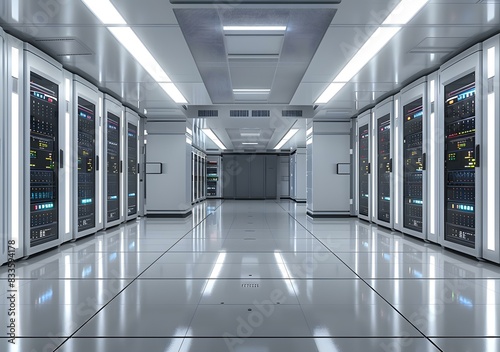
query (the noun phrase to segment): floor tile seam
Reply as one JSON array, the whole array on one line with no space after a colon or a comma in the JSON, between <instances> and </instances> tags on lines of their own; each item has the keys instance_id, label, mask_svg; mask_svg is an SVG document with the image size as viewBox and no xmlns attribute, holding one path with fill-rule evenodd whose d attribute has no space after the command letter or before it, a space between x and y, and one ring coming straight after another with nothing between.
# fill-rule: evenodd
<instances>
[{"instance_id":1,"label":"floor tile seam","mask_svg":"<svg viewBox=\"0 0 500 352\"><path fill-rule=\"evenodd\" d=\"M313 340L318 339L342 339L346 340L359 339L374 340L397 339L403 339L426 340L423 336L379 335L372 336L368 335L330 335L332 336L296 335L292 336L286 335L277 335L273 336L265 335L253 335L245 338L246 339L264 339L268 340L277 339L293 339L300 340L309 339ZM224 339L225 336L211 335L188 336L184 337L175 335L131 335L126 336L114 335L101 335L97 336L75 336L70 338L75 340L96 339L123 339L127 340L144 339L176 339L180 340L191 339ZM33 337L15 337L19 339L49 339L46 337ZM437 337L435 338L451 339L462 338L455 336L448 337ZM465 339L473 339L484 338L480 336L475 336L471 337L465 337ZM65 338L68 336L53 336L53 338ZM499 337L483 337L490 339Z\"/></svg>"},{"instance_id":2,"label":"floor tile seam","mask_svg":"<svg viewBox=\"0 0 500 352\"><path fill-rule=\"evenodd\" d=\"M404 315L397 309L384 297L361 277L357 274L353 268L345 263L336 253L329 249L332 254L345 265L363 282L369 287L384 301L396 312L409 324L424 337L435 347L441 352L445 352L431 340L417 327ZM290 212L288 212L289 216L299 223L306 230L320 242L322 243L315 235L294 217ZM282 207L285 211L287 210ZM278 204L280 207L282 206Z\"/></svg>"},{"instance_id":3,"label":"floor tile seam","mask_svg":"<svg viewBox=\"0 0 500 352\"><path fill-rule=\"evenodd\" d=\"M205 282L205 283L201 292L200 297L188 324L186 330L184 334L184 338L186 337L190 329L195 316L199 306L203 298L203 295L209 282L209 280L204 278ZM221 211L221 207L224 202L223 200L218 207L217 206L216 210ZM181 343L178 351L180 351L184 342L184 339ZM212 271L214 266L215 268L215 263L213 263L212 269ZM215 211L212 213L210 214L215 214ZM205 221L206 217L204 220ZM185 279L188 280L190 279Z\"/></svg>"},{"instance_id":4,"label":"floor tile seam","mask_svg":"<svg viewBox=\"0 0 500 352\"><path fill-rule=\"evenodd\" d=\"M74 336L88 323L102 311L114 300L123 292L129 287L143 274L158 261L171 249L181 240L185 237L190 233L203 222L214 213L210 213L205 216L206 217L190 230L168 249L155 260L152 264L147 267L132 280L126 285L114 296L81 325L66 339L52 352L54 352L58 350L68 341ZM220 208L224 202L223 200L217 207L216 210Z\"/></svg>"},{"instance_id":5,"label":"floor tile seam","mask_svg":"<svg viewBox=\"0 0 500 352\"><path fill-rule=\"evenodd\" d=\"M472 282L477 281L483 281L488 280L500 281L500 278L465 278L455 277L452 277L448 278L373 278L369 280L405 280L426 281L434 281L451 280L470 281Z\"/></svg>"},{"instance_id":6,"label":"floor tile seam","mask_svg":"<svg viewBox=\"0 0 500 352\"><path fill-rule=\"evenodd\" d=\"M371 339L379 340L384 339L407 339L407 336L388 335L386 336L382 335L378 336L357 335L349 336L345 335L341 336L335 336L330 336L273 336L250 336L245 339L332 339L330 338L339 339ZM184 339L183 337L162 335L154 336L148 335L150 336L139 335L127 337L125 336L109 335L111 336L75 336L70 338L75 340L96 339L123 339L127 340L142 339ZM189 336L188 339L224 339L224 337L218 336ZM16 339L49 339L47 336L17 336ZM459 337L466 339L474 339L485 338L489 339L500 338L499 337L470 336L472 337ZM458 337L452 336L438 336L432 338L455 339ZM425 338L421 336L416 336L410 338L424 340ZM69 336L52 336L49 338L65 338Z\"/></svg>"},{"instance_id":7,"label":"floor tile seam","mask_svg":"<svg viewBox=\"0 0 500 352\"><path fill-rule=\"evenodd\" d=\"M204 280L221 280L234 281L238 280L255 281L282 281L284 277L262 277L262 278L251 276L253 277L218 277L217 279L213 279L209 277L199 277L187 278L183 279L179 277L173 277L169 278L163 277L149 277L139 278L137 279L143 281L147 280L156 281L162 280L175 281L183 280L185 281ZM360 278L344 277L346 278L341 277L329 278L325 277L315 278L297 278L291 277L286 280L303 281L356 281Z\"/></svg>"},{"instance_id":8,"label":"floor tile seam","mask_svg":"<svg viewBox=\"0 0 500 352\"><path fill-rule=\"evenodd\" d=\"M306 339L342 339L346 340L357 339L375 340L392 339L405 339L426 340L426 338L422 336L418 336L410 337L406 336L390 335L385 336L383 335L376 336L358 335L346 336L333 335L331 336L250 336L245 338L250 339L295 339L299 340ZM112 335L108 336L74 336L70 338L75 340L98 339L124 339L128 340L143 339L180 339L184 340L186 338L170 335L146 336L142 335L130 336L123 336ZM468 335L469 336L437 335L429 335L428 337L432 339L461 339L469 340L488 339L500 339L500 335L496 336ZM16 339L22 340L35 339L50 339L46 336L16 336ZM225 337L217 336L187 336L188 339L222 339ZM50 338L60 339L67 338L70 336L51 336Z\"/></svg>"},{"instance_id":9,"label":"floor tile seam","mask_svg":"<svg viewBox=\"0 0 500 352\"><path fill-rule=\"evenodd\" d=\"M308 328L310 333L313 335L314 333L312 328L308 321L301 304L299 298L297 294L297 291L294 284L293 283L292 279L290 279L290 273L288 267L288 266L283 263L283 265L286 271L288 277L288 281L290 285L291 285L295 295L295 299L296 299L305 323ZM280 206L280 207L286 215L287 212Z\"/></svg>"}]
</instances>

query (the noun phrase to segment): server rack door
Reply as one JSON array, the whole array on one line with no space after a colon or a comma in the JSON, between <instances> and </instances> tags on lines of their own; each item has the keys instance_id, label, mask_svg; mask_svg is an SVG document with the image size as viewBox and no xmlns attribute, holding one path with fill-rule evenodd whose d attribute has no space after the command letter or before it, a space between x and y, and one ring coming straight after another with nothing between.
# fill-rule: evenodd
<instances>
[{"instance_id":1,"label":"server rack door","mask_svg":"<svg viewBox=\"0 0 500 352\"><path fill-rule=\"evenodd\" d=\"M371 191L371 159L370 132L371 122L370 124L371 115L371 111L363 115L358 118L358 214L359 218L370 221L371 217L370 197Z\"/></svg>"},{"instance_id":2,"label":"server rack door","mask_svg":"<svg viewBox=\"0 0 500 352\"><path fill-rule=\"evenodd\" d=\"M204 155L202 169L203 175L203 179L201 185L201 186L203 193L203 199L206 199L207 196L206 191L206 186L205 188L207 177L207 168L206 170L207 163L207 159L206 155Z\"/></svg>"},{"instance_id":3,"label":"server rack door","mask_svg":"<svg viewBox=\"0 0 500 352\"><path fill-rule=\"evenodd\" d=\"M191 153L191 200L193 204L195 201L195 160L194 149Z\"/></svg>"},{"instance_id":4,"label":"server rack door","mask_svg":"<svg viewBox=\"0 0 500 352\"><path fill-rule=\"evenodd\" d=\"M5 121L7 128L6 138L7 142L7 156L6 163L8 172L7 177L8 205L6 209L6 218L8 239L13 247L14 259L18 259L25 256L26 243L29 239L24 235L25 231L25 218L23 215L25 212L25 191L24 176L27 171L28 164L25 160L24 133L25 110L24 97L24 87L26 79L24 77L24 65L23 42L9 35L6 35L7 83L7 117Z\"/></svg>"},{"instance_id":5,"label":"server rack door","mask_svg":"<svg viewBox=\"0 0 500 352\"><path fill-rule=\"evenodd\" d=\"M138 143L139 153L139 165L138 174L139 178L138 203L138 216L146 216L145 207L145 195L146 197L145 188L146 178L145 169L146 161L145 159L146 155L145 151L146 147L145 142L145 123L146 119L142 116L139 121L139 139Z\"/></svg>"},{"instance_id":6,"label":"server rack door","mask_svg":"<svg viewBox=\"0 0 500 352\"><path fill-rule=\"evenodd\" d=\"M393 188L392 165L393 132L394 108L393 97L392 97L379 104L375 109L374 133L373 138L375 147L374 150L374 173L373 177L375 186L372 193L375 201L374 212L374 221L383 226L393 228L393 212L392 208L393 204L392 198Z\"/></svg>"},{"instance_id":7,"label":"server rack door","mask_svg":"<svg viewBox=\"0 0 500 352\"><path fill-rule=\"evenodd\" d=\"M445 135L442 142L443 152L442 157L444 188L442 205L441 210L444 217L441 242L445 246L479 257L482 253L481 211L482 179L480 156L481 146L482 108L481 104L482 94L482 51L477 51L441 70L441 92L440 103L441 123Z\"/></svg>"},{"instance_id":8,"label":"server rack door","mask_svg":"<svg viewBox=\"0 0 500 352\"><path fill-rule=\"evenodd\" d=\"M423 186L423 176L424 172L423 155L423 97L410 102L403 107L404 124L403 133L403 154L405 162L405 166L403 176L403 202L404 206L403 211L403 218L404 228L410 229L419 233L423 233L423 217L424 213L423 208L424 203L423 198L424 193Z\"/></svg>"},{"instance_id":9,"label":"server rack door","mask_svg":"<svg viewBox=\"0 0 500 352\"><path fill-rule=\"evenodd\" d=\"M200 152L197 152L196 159L196 202L198 202L200 200L201 196L200 190L201 170L201 157L199 153Z\"/></svg>"},{"instance_id":10,"label":"server rack door","mask_svg":"<svg viewBox=\"0 0 500 352\"><path fill-rule=\"evenodd\" d=\"M394 103L393 144L393 162L392 166L393 178L393 226L395 230L402 232L402 204L401 197L403 185L402 182L402 170L403 160L401 156L402 154L402 120L401 95L400 93L394 96Z\"/></svg>"},{"instance_id":11,"label":"server rack door","mask_svg":"<svg viewBox=\"0 0 500 352\"><path fill-rule=\"evenodd\" d=\"M61 172L65 165L64 154L65 138L61 123L64 113L63 96L62 91L63 79L62 68L49 58L43 59L44 55L27 44L24 51L25 59L25 125L30 127L24 131L25 139L25 154L24 159L29 168L29 177L26 177L25 215L26 227L25 254L29 255L60 245L65 227L64 216L65 205L64 200L65 178L61 177Z\"/></svg>"},{"instance_id":12,"label":"server rack door","mask_svg":"<svg viewBox=\"0 0 500 352\"><path fill-rule=\"evenodd\" d=\"M484 227L483 249L482 258L499 263L500 263L500 222L499 218L500 200L500 163L499 159L500 151L500 124L498 120L500 112L500 34L483 43L483 66L485 69L483 78L485 85L489 89L484 95L484 114L485 118L484 131L484 141L485 149L484 153L485 166L483 178L485 192L483 199L484 216L483 229Z\"/></svg>"},{"instance_id":13,"label":"server rack door","mask_svg":"<svg viewBox=\"0 0 500 352\"><path fill-rule=\"evenodd\" d=\"M377 221L377 182L377 145L377 133L376 128L377 126L375 116L375 112L373 109L370 116L370 130L369 134L370 152L370 193L369 197L370 205L370 212L369 221L373 222Z\"/></svg>"},{"instance_id":14,"label":"server rack door","mask_svg":"<svg viewBox=\"0 0 500 352\"><path fill-rule=\"evenodd\" d=\"M8 239L7 237L6 208L5 204L6 200L5 176L7 173L7 169L5 161L6 159L6 151L7 147L5 134L7 129L6 124L6 112L7 114L6 103L4 102L6 87L6 82L7 82L5 69L4 44L3 30L0 29L0 171L0 193L3 195L0 200L0 240L2 241L0 244L0 265L4 264L7 260L7 249ZM14 251L12 251L12 256L14 256Z\"/></svg>"},{"instance_id":15,"label":"server rack door","mask_svg":"<svg viewBox=\"0 0 500 352\"><path fill-rule=\"evenodd\" d=\"M127 133L126 136L126 148L127 157L125 158L126 164L125 168L127 172L126 177L125 192L124 196L126 201L126 219L130 220L137 217L138 213L138 199L139 195L138 188L138 138L139 116L126 108Z\"/></svg>"},{"instance_id":16,"label":"server rack door","mask_svg":"<svg viewBox=\"0 0 500 352\"><path fill-rule=\"evenodd\" d=\"M123 201L123 165L122 156L123 144L122 134L123 129L122 108L117 101L108 96L105 96L104 103L105 137L105 156L106 160L105 171L106 169L104 190L105 200L105 215L104 213L105 222L104 227L107 228L121 224L123 217L122 207Z\"/></svg>"},{"instance_id":17,"label":"server rack door","mask_svg":"<svg viewBox=\"0 0 500 352\"><path fill-rule=\"evenodd\" d=\"M352 152L351 161L351 185L352 189L351 210L351 216L358 216L358 181L357 183L358 175L358 154L359 156L358 149L358 125L357 120L352 120L351 135L352 143L352 147L351 154Z\"/></svg>"},{"instance_id":18,"label":"server rack door","mask_svg":"<svg viewBox=\"0 0 500 352\"><path fill-rule=\"evenodd\" d=\"M402 161L401 168L402 181L403 187L400 201L403 205L402 210L402 222L403 232L426 240L426 224L427 194L426 189L427 169L427 136L426 129L428 121L427 107L426 80L422 79L403 91L401 100L402 110L402 122L401 135L402 139L401 152Z\"/></svg>"},{"instance_id":19,"label":"server rack door","mask_svg":"<svg viewBox=\"0 0 500 352\"><path fill-rule=\"evenodd\" d=\"M64 109L62 113L64 117L60 123L59 129L64 137L61 140L61 149L67 151L65 161L66 167L60 167L59 175L62 185L61 194L64 198L64 202L65 206L60 211L63 220L61 230L61 242L71 241L74 237L74 225L75 218L73 212L74 197L75 195L73 190L75 189L73 175L74 175L73 160L73 145L75 138L75 132L73 105L73 74L63 69L63 82L61 86L61 100L63 100L63 105Z\"/></svg>"},{"instance_id":20,"label":"server rack door","mask_svg":"<svg viewBox=\"0 0 500 352\"><path fill-rule=\"evenodd\" d=\"M439 242L438 233L441 232L439 223L442 217L439 212L440 202L435 201L437 196L442 194L441 188L442 184L440 170L441 158L441 143L439 135L442 135L441 125L439 121L438 115L439 90L439 73L435 72L427 77L427 92L428 96L427 103L427 111L428 121L426 130L427 138L425 138L427 150L426 170L427 196L424 206L427 210L426 214L427 216L427 240L437 243Z\"/></svg>"},{"instance_id":21,"label":"server rack door","mask_svg":"<svg viewBox=\"0 0 500 352\"><path fill-rule=\"evenodd\" d=\"M100 125L99 102L99 94L97 88L79 78L75 78L74 85L74 109L75 130L76 136L74 144L74 175L76 196L73 201L74 207L74 239L79 238L97 232L99 219L98 218L98 205L101 200L98 190L100 168L99 164L100 160L98 140L99 140Z\"/></svg>"},{"instance_id":22,"label":"server rack door","mask_svg":"<svg viewBox=\"0 0 500 352\"><path fill-rule=\"evenodd\" d=\"M108 157L107 172L108 173L107 180L107 219L108 223L119 220L120 216L120 180L120 175L122 167L120 157L120 140L121 122L119 117L108 111L107 118L107 153Z\"/></svg>"}]
</instances>

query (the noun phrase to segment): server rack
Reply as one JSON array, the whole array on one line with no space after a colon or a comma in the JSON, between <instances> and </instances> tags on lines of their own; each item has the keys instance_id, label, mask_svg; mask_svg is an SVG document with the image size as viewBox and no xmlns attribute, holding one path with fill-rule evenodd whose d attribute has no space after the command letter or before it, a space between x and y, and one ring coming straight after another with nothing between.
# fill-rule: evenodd
<instances>
[{"instance_id":1,"label":"server rack","mask_svg":"<svg viewBox=\"0 0 500 352\"><path fill-rule=\"evenodd\" d=\"M137 218L138 214L138 208L139 204L138 200L140 196L139 191L139 179L138 175L139 165L139 118L138 114L125 107L126 125L125 151L127 152L125 170L128 170L125 174L125 186L124 188L125 192L123 196L126 204L125 208L126 210L126 220L128 221Z\"/></svg>"},{"instance_id":2,"label":"server rack","mask_svg":"<svg viewBox=\"0 0 500 352\"><path fill-rule=\"evenodd\" d=\"M67 189L64 184L68 181L69 163L64 157L67 137L65 133L68 128L66 124L64 100L64 78L62 68L60 64L29 44L24 44L24 110L23 153L24 171L25 176L23 186L25 190L23 215L25 228L24 255L30 255L59 245L70 220L65 217L66 213L65 209L71 205L65 203Z\"/></svg>"},{"instance_id":3,"label":"server rack","mask_svg":"<svg viewBox=\"0 0 500 352\"><path fill-rule=\"evenodd\" d=\"M121 104L109 95L104 95L104 109L103 118L105 122L104 141L104 163L105 167L104 188L104 228L106 229L124 222L124 201L123 197L124 191L123 163L124 127L123 110Z\"/></svg>"},{"instance_id":4,"label":"server rack","mask_svg":"<svg viewBox=\"0 0 500 352\"><path fill-rule=\"evenodd\" d=\"M202 201L206 198L205 188L206 186L206 157L204 153L193 147L191 152L192 160L192 204Z\"/></svg>"},{"instance_id":5,"label":"server rack","mask_svg":"<svg viewBox=\"0 0 500 352\"><path fill-rule=\"evenodd\" d=\"M73 81L73 119L74 123L73 164L74 173L73 178L73 218L73 240L82 237L95 233L103 228L102 205L103 201L102 188L103 173L102 160L102 143L103 139L102 132L103 123L102 118L102 98L97 88L82 78L75 75Z\"/></svg>"},{"instance_id":6,"label":"server rack","mask_svg":"<svg viewBox=\"0 0 500 352\"><path fill-rule=\"evenodd\" d=\"M372 138L374 143L373 154L373 190L372 195L374 202L373 204L372 221L378 224L392 229L394 220L393 213L393 175L392 171L393 151L394 97L390 97L379 104L375 108L375 119L373 125L374 132Z\"/></svg>"},{"instance_id":7,"label":"server rack","mask_svg":"<svg viewBox=\"0 0 500 352\"><path fill-rule=\"evenodd\" d=\"M372 212L371 201L371 152L372 150L370 140L371 142L372 111L370 110L358 116L356 129L357 155L357 196L357 208L358 218L370 221Z\"/></svg>"},{"instance_id":8,"label":"server rack","mask_svg":"<svg viewBox=\"0 0 500 352\"><path fill-rule=\"evenodd\" d=\"M441 139L440 148L441 160L440 179L443 183L443 189L440 196L440 213L442 217L440 243L445 246L479 258L482 253L482 186L481 149L483 117L482 112L482 96L483 92L482 79L482 45L478 44L443 65L440 70L440 87L439 110L440 124L445 136Z\"/></svg>"},{"instance_id":9,"label":"server rack","mask_svg":"<svg viewBox=\"0 0 500 352\"><path fill-rule=\"evenodd\" d=\"M7 233L7 228L5 212L6 208L5 204L6 198L5 176L7 175L6 158L6 146L7 148L6 139L6 115L7 111L5 101L4 103L6 88L6 78L5 45L4 32L0 27L0 171L0 193L3 195L0 200L0 240L2 241L0 244L0 265L1 265L7 262L7 246L8 242Z\"/></svg>"},{"instance_id":10,"label":"server rack","mask_svg":"<svg viewBox=\"0 0 500 352\"><path fill-rule=\"evenodd\" d=\"M398 135L398 159L397 163L400 174L400 182L398 182L398 197L397 202L400 227L401 232L426 240L427 238L427 210L428 206L427 187L427 142L427 126L429 118L427 102L427 78L424 77L404 88L401 93L397 131Z\"/></svg>"},{"instance_id":11,"label":"server rack","mask_svg":"<svg viewBox=\"0 0 500 352\"><path fill-rule=\"evenodd\" d=\"M483 229L484 229L482 257L493 262L500 263L500 222L499 218L500 200L500 163L499 159L500 151L500 123L498 120L500 113L500 34L483 42L483 78L484 86L487 91L483 92L484 120L484 134L483 139L485 147L484 153L483 164L484 169L483 173L484 191L483 204L484 212Z\"/></svg>"},{"instance_id":12,"label":"server rack","mask_svg":"<svg viewBox=\"0 0 500 352\"><path fill-rule=\"evenodd\" d=\"M213 156L209 155L207 158L206 175L207 173L206 190L206 194L207 198L222 198L221 189L221 156Z\"/></svg>"}]
</instances>

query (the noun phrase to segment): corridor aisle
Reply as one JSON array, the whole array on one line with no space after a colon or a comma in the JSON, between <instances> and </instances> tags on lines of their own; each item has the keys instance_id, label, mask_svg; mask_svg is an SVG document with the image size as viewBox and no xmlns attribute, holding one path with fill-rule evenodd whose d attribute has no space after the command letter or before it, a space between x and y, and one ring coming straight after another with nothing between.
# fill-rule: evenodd
<instances>
[{"instance_id":1,"label":"corridor aisle","mask_svg":"<svg viewBox=\"0 0 500 352\"><path fill-rule=\"evenodd\" d=\"M1 341L0 350L36 352L56 351L211 352L238 351L336 352L371 351L389 352L466 351L500 351L500 267L456 254L433 245L351 218L313 220L305 215L305 206L286 201L209 201L196 206L191 217L184 219L162 219L144 218L16 263L17 287L16 346ZM4 265L0 270L2 293L0 326L8 326L7 269Z\"/></svg>"}]
</instances>

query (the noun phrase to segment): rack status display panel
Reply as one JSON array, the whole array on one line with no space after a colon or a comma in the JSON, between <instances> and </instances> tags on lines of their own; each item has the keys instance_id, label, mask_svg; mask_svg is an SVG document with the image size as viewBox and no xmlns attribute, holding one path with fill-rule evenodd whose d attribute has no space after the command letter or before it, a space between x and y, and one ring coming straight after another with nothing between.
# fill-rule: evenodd
<instances>
[{"instance_id":1,"label":"rack status display panel","mask_svg":"<svg viewBox=\"0 0 500 352\"><path fill-rule=\"evenodd\" d=\"M120 218L120 118L112 113L108 112L107 121L107 221L109 222L117 220Z\"/></svg>"},{"instance_id":2,"label":"rack status display panel","mask_svg":"<svg viewBox=\"0 0 500 352\"><path fill-rule=\"evenodd\" d=\"M96 215L96 197L95 193L96 179L95 162L96 158L95 141L96 125L95 116L96 108L94 104L78 96L78 167L78 232L95 227Z\"/></svg>"},{"instance_id":3,"label":"rack status display panel","mask_svg":"<svg viewBox=\"0 0 500 352\"><path fill-rule=\"evenodd\" d=\"M138 161L137 156L138 149L137 148L137 134L138 130L136 125L128 123L128 178L128 190L127 194L128 196L128 215L132 215L137 214L137 198L138 187L137 183L138 179L137 170Z\"/></svg>"},{"instance_id":4,"label":"rack status display panel","mask_svg":"<svg viewBox=\"0 0 500 352\"><path fill-rule=\"evenodd\" d=\"M31 71L30 76L30 196L30 246L33 247L58 238L58 167L59 163L58 156L58 121L59 111L58 104L59 86Z\"/></svg>"},{"instance_id":5,"label":"rack status display panel","mask_svg":"<svg viewBox=\"0 0 500 352\"><path fill-rule=\"evenodd\" d=\"M404 130L403 142L404 170L403 195L404 199L403 208L403 223L404 227L415 231L422 232L423 228L423 170L424 166L423 161L423 99L419 98L403 107L403 122Z\"/></svg>"},{"instance_id":6,"label":"rack status display panel","mask_svg":"<svg viewBox=\"0 0 500 352\"><path fill-rule=\"evenodd\" d=\"M390 222L391 206L391 167L392 169L391 160L391 127L390 114L388 114L378 119L378 177L377 181L378 187L378 219L388 223Z\"/></svg>"},{"instance_id":7,"label":"rack status display panel","mask_svg":"<svg viewBox=\"0 0 500 352\"><path fill-rule=\"evenodd\" d=\"M475 134L476 130L476 109L475 102L476 96L475 73L471 73L445 86L445 199L445 240L471 248L475 248L475 178L476 156L475 148L476 142Z\"/></svg>"},{"instance_id":8,"label":"rack status display panel","mask_svg":"<svg viewBox=\"0 0 500 352\"><path fill-rule=\"evenodd\" d=\"M369 176L370 172L369 155L369 125L367 124L359 127L359 201L359 215L369 216Z\"/></svg>"}]
</instances>

